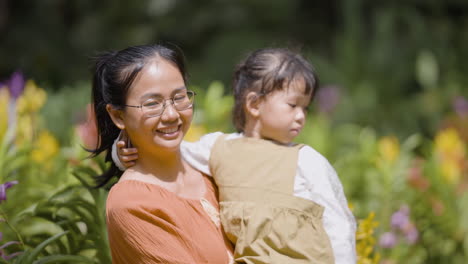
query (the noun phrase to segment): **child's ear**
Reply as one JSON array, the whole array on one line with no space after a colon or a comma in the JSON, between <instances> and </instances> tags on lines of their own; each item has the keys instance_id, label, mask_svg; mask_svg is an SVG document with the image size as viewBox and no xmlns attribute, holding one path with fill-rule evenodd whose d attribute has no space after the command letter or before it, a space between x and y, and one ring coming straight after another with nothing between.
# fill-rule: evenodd
<instances>
[{"instance_id":1,"label":"child's ear","mask_svg":"<svg viewBox=\"0 0 468 264\"><path fill-rule=\"evenodd\" d=\"M254 117L258 117L259 115L259 109L261 100L257 93L253 92L249 92L246 97L245 106L245 110L246 112Z\"/></svg>"},{"instance_id":2,"label":"child's ear","mask_svg":"<svg viewBox=\"0 0 468 264\"><path fill-rule=\"evenodd\" d=\"M122 130L126 128L125 127L122 116L122 111L113 107L111 104L107 104L106 107L106 109L110 116L113 122L118 128Z\"/></svg>"}]
</instances>

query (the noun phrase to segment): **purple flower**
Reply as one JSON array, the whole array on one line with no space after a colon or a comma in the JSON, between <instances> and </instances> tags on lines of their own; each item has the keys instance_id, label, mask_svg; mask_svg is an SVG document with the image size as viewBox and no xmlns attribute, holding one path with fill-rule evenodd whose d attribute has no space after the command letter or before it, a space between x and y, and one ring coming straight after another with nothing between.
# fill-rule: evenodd
<instances>
[{"instance_id":1,"label":"purple flower","mask_svg":"<svg viewBox=\"0 0 468 264\"><path fill-rule=\"evenodd\" d=\"M399 211L400 211L406 215L409 216L410 212L410 207L409 209L408 205L404 204L402 206L401 204Z\"/></svg>"},{"instance_id":2,"label":"purple flower","mask_svg":"<svg viewBox=\"0 0 468 264\"><path fill-rule=\"evenodd\" d=\"M415 244L419 237L419 233L417 229L414 224L410 224L404 231L405 236L407 241L409 244Z\"/></svg>"},{"instance_id":3,"label":"purple flower","mask_svg":"<svg viewBox=\"0 0 468 264\"><path fill-rule=\"evenodd\" d=\"M461 117L465 117L468 116L468 100L467 100L461 96L457 96L453 101L453 108L456 113Z\"/></svg>"},{"instance_id":4,"label":"purple flower","mask_svg":"<svg viewBox=\"0 0 468 264\"><path fill-rule=\"evenodd\" d=\"M386 232L380 236L379 243L379 245L383 248L393 248L397 243L397 236L392 232Z\"/></svg>"},{"instance_id":5,"label":"purple flower","mask_svg":"<svg viewBox=\"0 0 468 264\"><path fill-rule=\"evenodd\" d=\"M19 71L15 71L10 78L9 83L9 88L11 95L15 100L20 96L23 91L25 87L25 80L24 75Z\"/></svg>"},{"instance_id":6,"label":"purple flower","mask_svg":"<svg viewBox=\"0 0 468 264\"><path fill-rule=\"evenodd\" d=\"M0 202L3 201L5 201L7 199L6 194L6 190L16 184L18 184L18 181L11 181L0 185Z\"/></svg>"},{"instance_id":7,"label":"purple flower","mask_svg":"<svg viewBox=\"0 0 468 264\"><path fill-rule=\"evenodd\" d=\"M12 241L8 242L4 244L1 246L0 245L0 250L2 250L7 247L14 244L20 244L19 242L15 241Z\"/></svg>"},{"instance_id":8,"label":"purple flower","mask_svg":"<svg viewBox=\"0 0 468 264\"><path fill-rule=\"evenodd\" d=\"M9 260L23 253L22 251L18 251L18 252L13 253L9 255L4 256L2 257L6 260Z\"/></svg>"},{"instance_id":9,"label":"purple flower","mask_svg":"<svg viewBox=\"0 0 468 264\"><path fill-rule=\"evenodd\" d=\"M396 212L392 215L391 220L391 226L396 229L403 230L409 223L410 222L409 217L409 209L408 207L404 205Z\"/></svg>"},{"instance_id":10,"label":"purple flower","mask_svg":"<svg viewBox=\"0 0 468 264\"><path fill-rule=\"evenodd\" d=\"M6 243L1 246L0 247L0 257L1 257L6 260L9 260L19 255L24 252L16 252L9 255L6 255L4 251L5 248L11 245L16 244L20 244L19 242L15 241L11 241Z\"/></svg>"},{"instance_id":11,"label":"purple flower","mask_svg":"<svg viewBox=\"0 0 468 264\"><path fill-rule=\"evenodd\" d=\"M317 95L318 107L319 111L325 113L330 113L334 110L340 99L340 91L339 87L329 85L331 86L327 86L321 87L318 91Z\"/></svg>"}]
</instances>

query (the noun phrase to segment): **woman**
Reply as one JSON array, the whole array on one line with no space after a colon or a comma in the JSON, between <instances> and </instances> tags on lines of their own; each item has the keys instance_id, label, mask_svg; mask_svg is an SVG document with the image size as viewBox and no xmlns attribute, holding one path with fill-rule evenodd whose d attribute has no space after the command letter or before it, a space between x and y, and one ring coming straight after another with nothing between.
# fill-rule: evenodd
<instances>
[{"instance_id":1,"label":"woman","mask_svg":"<svg viewBox=\"0 0 468 264\"><path fill-rule=\"evenodd\" d=\"M109 193L106 208L106 215L113 263L229 263L232 248L223 235L217 216L219 210L215 186L210 179L187 164L181 157L180 144L190 125L193 114L193 92L186 89L186 75L183 56L179 50L160 45L149 45L132 47L116 52L105 53L97 59L93 83L93 100L97 121L99 140L98 148L92 152L95 156L106 150L109 161L113 141L123 129L132 143L139 150L138 159L133 167L125 171ZM109 170L99 177L100 186L106 184L111 178L120 174L113 163Z\"/></svg>"}]
</instances>

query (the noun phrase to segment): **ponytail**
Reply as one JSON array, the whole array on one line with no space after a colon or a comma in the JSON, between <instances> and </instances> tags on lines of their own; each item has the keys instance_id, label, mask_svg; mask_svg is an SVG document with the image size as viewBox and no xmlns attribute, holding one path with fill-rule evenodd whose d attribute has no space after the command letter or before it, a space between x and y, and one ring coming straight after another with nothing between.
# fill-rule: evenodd
<instances>
[{"instance_id":1,"label":"ponytail","mask_svg":"<svg viewBox=\"0 0 468 264\"><path fill-rule=\"evenodd\" d=\"M120 177L122 173L117 167L112 160L111 155L112 146L115 139L119 136L120 130L113 122L106 109L106 105L110 102L109 93L112 83L109 79L111 78L110 74L107 70L107 65L112 63L112 59L116 54L116 52L106 52L99 55L95 58L95 68L92 86L92 98L96 125L98 132L96 149L90 149L87 151L91 152L91 157L94 157L105 151L107 151L105 159L106 162L111 162L110 168L102 174L96 177L96 187L101 187L107 184L112 177L116 175L116 176Z\"/></svg>"}]
</instances>

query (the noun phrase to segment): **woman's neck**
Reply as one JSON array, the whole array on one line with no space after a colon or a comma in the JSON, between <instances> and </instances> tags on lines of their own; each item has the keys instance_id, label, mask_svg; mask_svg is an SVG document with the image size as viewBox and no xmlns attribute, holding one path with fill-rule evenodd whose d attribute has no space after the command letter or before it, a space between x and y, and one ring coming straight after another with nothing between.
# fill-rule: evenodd
<instances>
[{"instance_id":1,"label":"woman's neck","mask_svg":"<svg viewBox=\"0 0 468 264\"><path fill-rule=\"evenodd\" d=\"M132 168L133 170L143 174L152 175L159 179L163 181L175 181L181 173L185 170L184 163L180 150L173 152L167 152L159 151L151 153L140 153L135 165Z\"/></svg>"}]
</instances>

